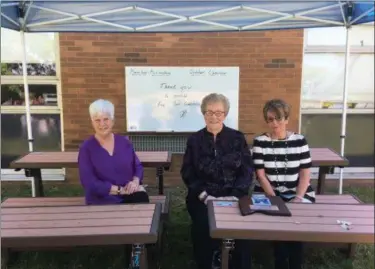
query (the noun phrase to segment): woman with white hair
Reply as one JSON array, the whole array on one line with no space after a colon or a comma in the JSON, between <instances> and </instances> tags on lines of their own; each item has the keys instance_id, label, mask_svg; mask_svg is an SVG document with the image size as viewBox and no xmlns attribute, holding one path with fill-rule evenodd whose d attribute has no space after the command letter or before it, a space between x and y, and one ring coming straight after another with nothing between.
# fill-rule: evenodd
<instances>
[{"instance_id":1,"label":"woman with white hair","mask_svg":"<svg viewBox=\"0 0 375 269\"><path fill-rule=\"evenodd\" d=\"M192 223L191 228L191 233L196 264L198 269L221 268L221 254L219 242L211 239L209 232L207 201L216 199L235 200L248 195L252 180L252 160L250 151L243 133L225 126L223 122L228 114L230 106L228 99L222 94L211 93L202 99L201 110L205 121L206 127L191 135L188 140L181 170L181 176L188 189L188 193L186 199L187 209L190 215ZM249 241L237 239L231 261L234 269L249 269L251 265Z\"/></svg>"},{"instance_id":2,"label":"woman with white hair","mask_svg":"<svg viewBox=\"0 0 375 269\"><path fill-rule=\"evenodd\" d=\"M143 173L143 168L135 152L132 144L127 137L112 133L112 129L114 124L114 106L110 101L99 99L92 103L89 108L92 124L95 134L84 141L79 150L78 160L80 180L85 192L86 204L105 204L128 203L149 203L149 198L142 185Z\"/></svg>"}]
</instances>

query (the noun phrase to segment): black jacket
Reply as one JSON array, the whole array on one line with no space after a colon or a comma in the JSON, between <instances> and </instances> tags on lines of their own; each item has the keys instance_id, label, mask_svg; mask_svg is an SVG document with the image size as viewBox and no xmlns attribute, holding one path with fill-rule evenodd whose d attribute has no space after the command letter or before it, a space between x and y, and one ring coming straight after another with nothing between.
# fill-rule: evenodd
<instances>
[{"instance_id":1,"label":"black jacket","mask_svg":"<svg viewBox=\"0 0 375 269\"><path fill-rule=\"evenodd\" d=\"M251 153L243 133L225 126L217 136L215 141L212 133L208 132L206 128L200 130L189 137L181 169L181 175L184 182L188 189L189 194L198 196L201 192L206 191L210 195L217 197L224 196L235 196L239 198L248 194L252 181L252 175L253 165Z\"/></svg>"}]
</instances>

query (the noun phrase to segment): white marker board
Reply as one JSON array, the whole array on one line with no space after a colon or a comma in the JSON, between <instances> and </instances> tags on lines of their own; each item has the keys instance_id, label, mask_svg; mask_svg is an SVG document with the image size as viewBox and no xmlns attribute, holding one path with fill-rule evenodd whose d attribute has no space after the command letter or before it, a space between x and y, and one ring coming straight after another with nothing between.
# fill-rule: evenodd
<instances>
[{"instance_id":1,"label":"white marker board","mask_svg":"<svg viewBox=\"0 0 375 269\"><path fill-rule=\"evenodd\" d=\"M229 127L238 129L238 106L239 84L239 67L142 67L125 67L127 131L136 132L193 132L205 127L204 119L200 109L201 101L206 95L214 92L224 94L230 101L230 111L224 123Z\"/></svg>"}]
</instances>

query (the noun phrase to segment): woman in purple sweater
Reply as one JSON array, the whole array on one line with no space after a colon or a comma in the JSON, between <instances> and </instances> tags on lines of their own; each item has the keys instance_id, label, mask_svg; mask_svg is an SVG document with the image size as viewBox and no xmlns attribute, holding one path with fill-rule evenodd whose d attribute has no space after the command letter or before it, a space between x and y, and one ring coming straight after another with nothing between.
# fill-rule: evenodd
<instances>
[{"instance_id":1,"label":"woman in purple sweater","mask_svg":"<svg viewBox=\"0 0 375 269\"><path fill-rule=\"evenodd\" d=\"M92 205L105 204L128 203L149 203L149 198L145 190L142 185L143 173L143 168L135 152L132 144L127 137L116 134L114 134L112 130L114 122L114 106L110 101L99 99L92 103L89 108L90 115L95 134L84 141L80 148L78 159L80 180L85 192L86 204Z\"/></svg>"}]
</instances>

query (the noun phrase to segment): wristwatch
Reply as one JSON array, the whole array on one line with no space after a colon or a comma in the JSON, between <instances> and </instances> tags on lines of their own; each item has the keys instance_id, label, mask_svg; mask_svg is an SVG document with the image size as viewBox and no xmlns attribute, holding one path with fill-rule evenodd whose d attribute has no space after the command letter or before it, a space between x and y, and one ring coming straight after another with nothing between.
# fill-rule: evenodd
<instances>
[{"instance_id":1,"label":"wristwatch","mask_svg":"<svg viewBox=\"0 0 375 269\"><path fill-rule=\"evenodd\" d=\"M121 186L118 186L117 193L119 196L121 192Z\"/></svg>"}]
</instances>

